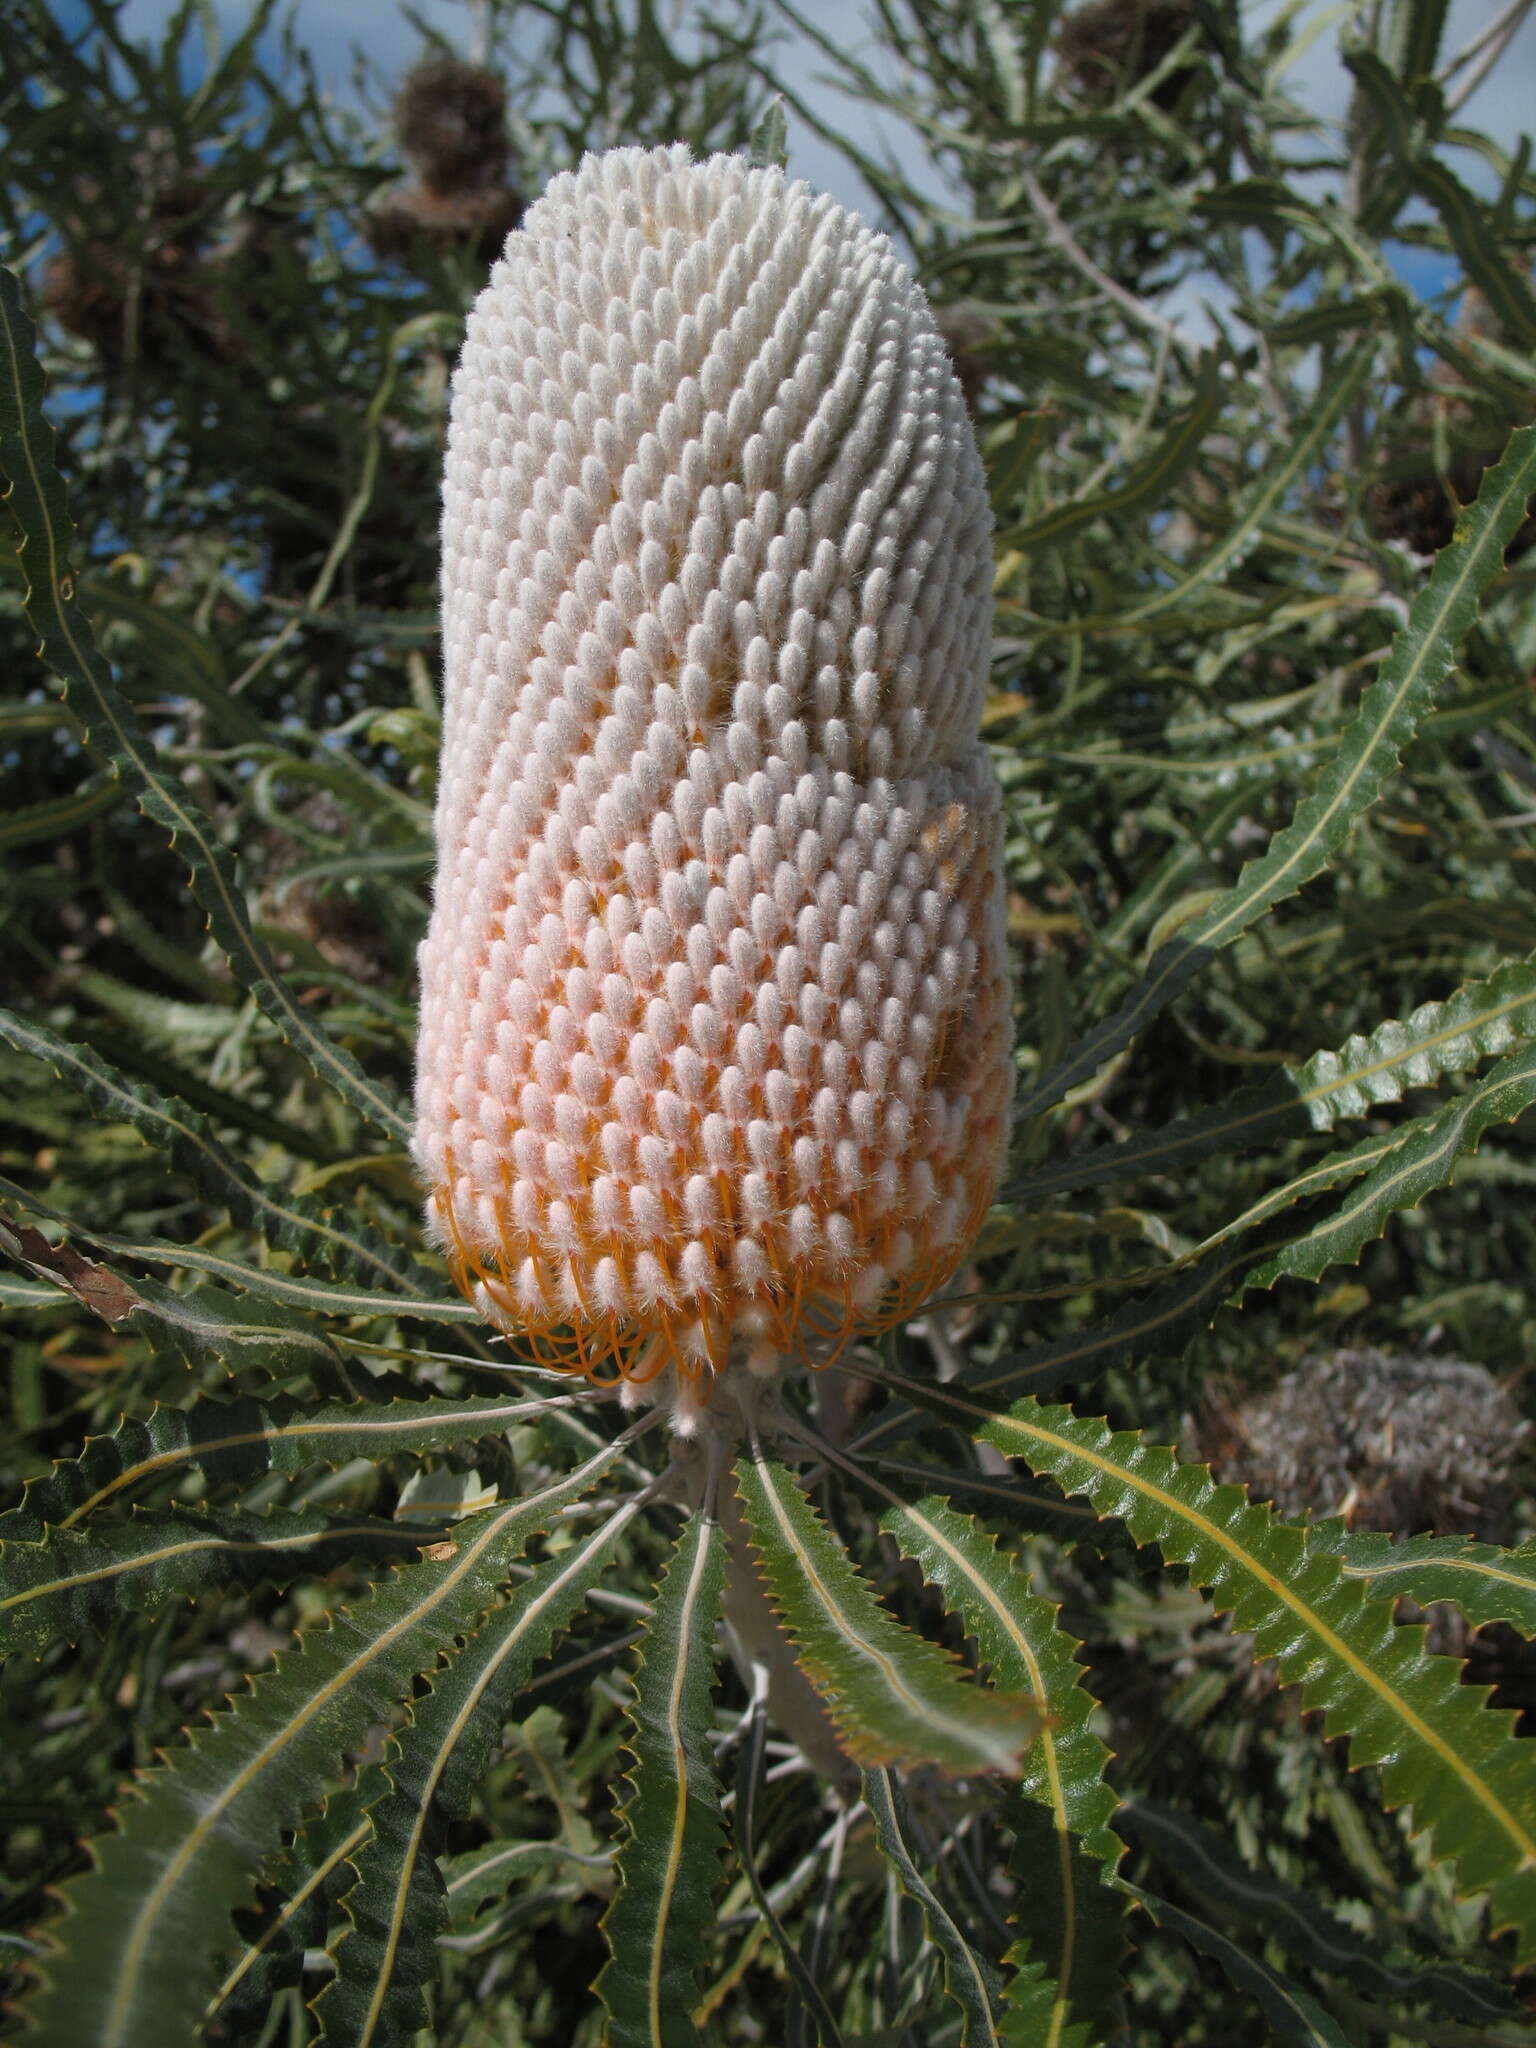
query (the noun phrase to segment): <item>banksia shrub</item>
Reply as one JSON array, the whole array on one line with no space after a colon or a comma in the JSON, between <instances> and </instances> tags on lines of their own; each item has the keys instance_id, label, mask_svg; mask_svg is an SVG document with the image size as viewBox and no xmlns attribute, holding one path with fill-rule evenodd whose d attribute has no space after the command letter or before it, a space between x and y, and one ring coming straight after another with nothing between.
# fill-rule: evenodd
<instances>
[{"instance_id":1,"label":"banksia shrub","mask_svg":"<svg viewBox=\"0 0 1536 2048\"><path fill-rule=\"evenodd\" d=\"M546 1359L662 1393L686 1430L720 1374L773 1378L787 1356L827 1357L854 1333L907 1311L954 1271L992 1196L1006 1140L1011 1076L997 785L977 732L990 640L990 508L964 402L924 298L883 237L781 173L724 156L696 164L681 147L591 156L532 207L472 313L453 391L443 526L445 701L434 908L423 950L416 1143L431 1223L462 1285L489 1317Z\"/></svg>"}]
</instances>

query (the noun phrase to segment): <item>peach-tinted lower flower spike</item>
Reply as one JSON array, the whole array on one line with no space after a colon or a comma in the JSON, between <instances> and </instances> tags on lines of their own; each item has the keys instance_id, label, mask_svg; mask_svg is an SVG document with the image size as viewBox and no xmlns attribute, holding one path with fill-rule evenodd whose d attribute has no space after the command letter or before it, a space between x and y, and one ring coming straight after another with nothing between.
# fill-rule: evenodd
<instances>
[{"instance_id":1,"label":"peach-tinted lower flower spike","mask_svg":"<svg viewBox=\"0 0 1536 2048\"><path fill-rule=\"evenodd\" d=\"M442 586L446 675L434 907L423 949L416 1148L431 1226L466 1293L538 1357L669 1400L687 1429L724 1373L776 1377L789 1357L826 1358L852 1335L909 1311L957 1267L995 1190L1006 1140L1011 1080L998 788L977 732L991 630L991 523L982 470L962 398L924 297L883 236L783 174L722 155L696 164L682 147L591 156L532 206L472 312L454 383L445 480Z\"/></svg>"}]
</instances>

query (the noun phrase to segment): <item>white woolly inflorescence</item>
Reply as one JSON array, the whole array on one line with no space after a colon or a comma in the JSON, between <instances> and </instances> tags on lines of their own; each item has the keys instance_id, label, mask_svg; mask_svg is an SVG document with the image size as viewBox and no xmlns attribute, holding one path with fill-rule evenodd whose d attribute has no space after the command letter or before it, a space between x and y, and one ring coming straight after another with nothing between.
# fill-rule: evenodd
<instances>
[{"instance_id":1,"label":"white woolly inflorescence","mask_svg":"<svg viewBox=\"0 0 1536 2048\"><path fill-rule=\"evenodd\" d=\"M423 948L416 1150L432 1226L465 1289L491 1319L552 1361L667 1391L684 1426L730 1361L765 1376L910 1309L955 1270L991 1199L1005 1146L1011 1081L998 789L977 733L991 631L991 523L982 470L961 395L924 298L884 237L782 173L723 155L695 164L682 146L589 157L532 206L472 312L453 388L442 527L445 703L433 916Z\"/></svg>"}]
</instances>

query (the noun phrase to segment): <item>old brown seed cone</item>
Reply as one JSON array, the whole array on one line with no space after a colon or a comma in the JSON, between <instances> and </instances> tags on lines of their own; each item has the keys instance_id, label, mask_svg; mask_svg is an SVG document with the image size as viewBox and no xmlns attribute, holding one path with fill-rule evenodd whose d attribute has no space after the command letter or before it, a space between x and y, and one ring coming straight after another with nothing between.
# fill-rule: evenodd
<instances>
[{"instance_id":1,"label":"old brown seed cone","mask_svg":"<svg viewBox=\"0 0 1536 2048\"><path fill-rule=\"evenodd\" d=\"M1529 1430L1511 1394L1485 1367L1464 1360L1347 1348L1309 1359L1267 1391L1210 1397L1192 1427L1193 1448L1221 1480L1242 1483L1288 1518L1342 1516L1351 1528L1407 1534L1464 1534L1495 1542L1511 1541L1515 1467Z\"/></svg>"},{"instance_id":2,"label":"old brown seed cone","mask_svg":"<svg viewBox=\"0 0 1536 2048\"><path fill-rule=\"evenodd\" d=\"M1107 101L1160 66L1195 19L1193 0L1087 0L1062 18L1055 45L1060 81L1085 99ZM1158 86L1151 97L1165 108L1177 100L1186 81L1178 71Z\"/></svg>"},{"instance_id":3,"label":"old brown seed cone","mask_svg":"<svg viewBox=\"0 0 1536 2048\"><path fill-rule=\"evenodd\" d=\"M425 58L405 76L392 112L395 138L412 175L387 189L369 208L362 225L369 244L380 259L410 263L456 250L472 252L477 262L488 267L500 254L508 236L521 222L524 200L509 177L510 149L505 129L506 89L493 73L454 57Z\"/></svg>"},{"instance_id":4,"label":"old brown seed cone","mask_svg":"<svg viewBox=\"0 0 1536 2048\"><path fill-rule=\"evenodd\" d=\"M425 58L407 73L393 106L392 125L402 154L421 185L431 192L452 192L504 183L510 151L505 130L506 95L504 85L494 73L451 56Z\"/></svg>"}]
</instances>

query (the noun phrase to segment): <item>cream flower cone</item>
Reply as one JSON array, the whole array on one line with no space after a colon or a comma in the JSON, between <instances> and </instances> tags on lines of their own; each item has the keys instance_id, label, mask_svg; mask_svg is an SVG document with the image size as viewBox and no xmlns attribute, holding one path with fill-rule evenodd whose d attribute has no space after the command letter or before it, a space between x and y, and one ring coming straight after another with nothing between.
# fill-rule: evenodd
<instances>
[{"instance_id":1,"label":"cream flower cone","mask_svg":"<svg viewBox=\"0 0 1536 2048\"><path fill-rule=\"evenodd\" d=\"M692 1414L727 1367L768 1376L911 1309L954 1271L993 1196L1006 1141L1011 1077L998 789L977 733L991 628L991 519L972 428L925 299L884 238L808 187L730 156L695 164L681 147L591 156L532 206L472 312L453 388L443 519L444 718L434 908L423 948L416 1147L432 1227L471 1298L543 1359L651 1387Z\"/></svg>"}]
</instances>

